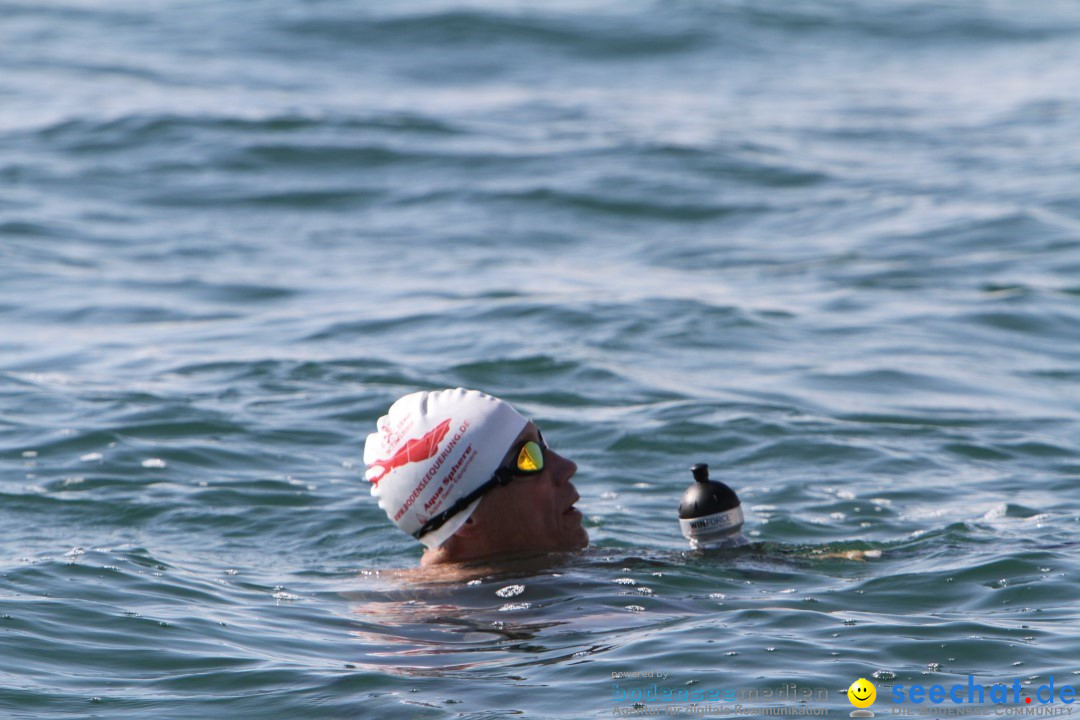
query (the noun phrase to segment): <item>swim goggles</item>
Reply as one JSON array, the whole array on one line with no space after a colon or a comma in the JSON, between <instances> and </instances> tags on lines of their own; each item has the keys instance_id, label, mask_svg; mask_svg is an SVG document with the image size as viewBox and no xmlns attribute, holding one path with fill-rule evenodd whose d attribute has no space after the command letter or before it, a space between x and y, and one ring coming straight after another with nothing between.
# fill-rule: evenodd
<instances>
[{"instance_id":1,"label":"swim goggles","mask_svg":"<svg viewBox=\"0 0 1080 720\"><path fill-rule=\"evenodd\" d=\"M495 487L507 485L514 477L534 475L541 472L544 467L544 449L548 447L538 430L539 442L528 440L517 446L514 465L509 467L504 466L497 468L491 479L457 501L448 509L430 518L423 526L413 533L413 537L418 539L427 533L437 529L476 500Z\"/></svg>"}]
</instances>

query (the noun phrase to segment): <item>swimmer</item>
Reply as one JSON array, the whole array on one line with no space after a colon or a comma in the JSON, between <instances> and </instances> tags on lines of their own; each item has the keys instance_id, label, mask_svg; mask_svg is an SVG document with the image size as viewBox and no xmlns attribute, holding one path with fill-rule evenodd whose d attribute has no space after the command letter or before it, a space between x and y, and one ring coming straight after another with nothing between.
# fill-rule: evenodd
<instances>
[{"instance_id":1,"label":"swimmer","mask_svg":"<svg viewBox=\"0 0 1080 720\"><path fill-rule=\"evenodd\" d=\"M367 437L364 456L371 492L392 522L426 546L417 570L388 572L391 576L401 573L410 580L456 581L509 569L509 560L519 572L539 571L560 560L551 554L585 549L590 541L579 511L573 506L580 498L571 480L578 466L548 447L538 427L504 401L478 391L459 389L407 394L394 403L377 424L377 431ZM859 560L878 558L881 551L774 548L756 546L771 554ZM739 542L720 542L717 547L743 547L747 541L737 532Z\"/></svg>"},{"instance_id":2,"label":"swimmer","mask_svg":"<svg viewBox=\"0 0 1080 720\"><path fill-rule=\"evenodd\" d=\"M580 498L571 480L578 467L548 447L538 427L504 401L481 392L459 388L430 392L419 392L401 397L377 423L377 431L367 437L364 456L371 492L392 522L426 546L419 565L426 567L468 564L530 554L580 550L588 545L588 533L582 525L582 513L573 506Z\"/></svg>"}]
</instances>

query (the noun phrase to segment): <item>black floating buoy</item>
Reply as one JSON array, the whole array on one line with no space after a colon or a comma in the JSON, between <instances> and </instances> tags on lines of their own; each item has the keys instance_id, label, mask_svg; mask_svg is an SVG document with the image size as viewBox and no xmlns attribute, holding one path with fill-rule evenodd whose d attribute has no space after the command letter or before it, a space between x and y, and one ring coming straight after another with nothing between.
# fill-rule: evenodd
<instances>
[{"instance_id":1,"label":"black floating buoy","mask_svg":"<svg viewBox=\"0 0 1080 720\"><path fill-rule=\"evenodd\" d=\"M708 464L697 464L691 467L694 481L683 494L679 508L679 522L682 533L689 541L692 549L708 549L743 545L748 543L741 531L744 521L744 517L739 499L734 491L724 483L709 479Z\"/></svg>"}]
</instances>

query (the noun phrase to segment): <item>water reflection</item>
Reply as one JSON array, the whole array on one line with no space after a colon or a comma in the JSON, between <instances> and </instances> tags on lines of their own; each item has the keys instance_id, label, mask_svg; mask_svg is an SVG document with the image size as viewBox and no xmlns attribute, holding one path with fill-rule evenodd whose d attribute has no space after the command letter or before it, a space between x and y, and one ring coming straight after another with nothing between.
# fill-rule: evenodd
<instances>
[{"instance_id":1,"label":"water reflection","mask_svg":"<svg viewBox=\"0 0 1080 720\"><path fill-rule=\"evenodd\" d=\"M759 544L737 549L676 553L664 552L627 556L596 547L580 553L523 558L498 566L363 572L355 589L345 594L354 628L352 634L361 644L357 666L403 676L432 676L487 669L507 678L514 667L583 662L682 625L719 621L726 610L738 610L742 600L759 602L761 586L781 594L809 570L820 572L838 571L835 581L842 581L846 569L881 557L881 550L830 547L798 548Z\"/></svg>"}]
</instances>

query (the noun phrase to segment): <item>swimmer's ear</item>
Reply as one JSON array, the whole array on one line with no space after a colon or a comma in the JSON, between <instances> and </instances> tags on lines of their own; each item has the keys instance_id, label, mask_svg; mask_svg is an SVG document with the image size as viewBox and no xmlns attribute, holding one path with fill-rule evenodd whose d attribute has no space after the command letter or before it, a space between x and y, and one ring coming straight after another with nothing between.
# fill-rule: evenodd
<instances>
[{"instance_id":1,"label":"swimmer's ear","mask_svg":"<svg viewBox=\"0 0 1080 720\"><path fill-rule=\"evenodd\" d=\"M473 536L479 531L480 523L471 515L460 527L454 534L452 537L458 536L456 537L468 538Z\"/></svg>"}]
</instances>

